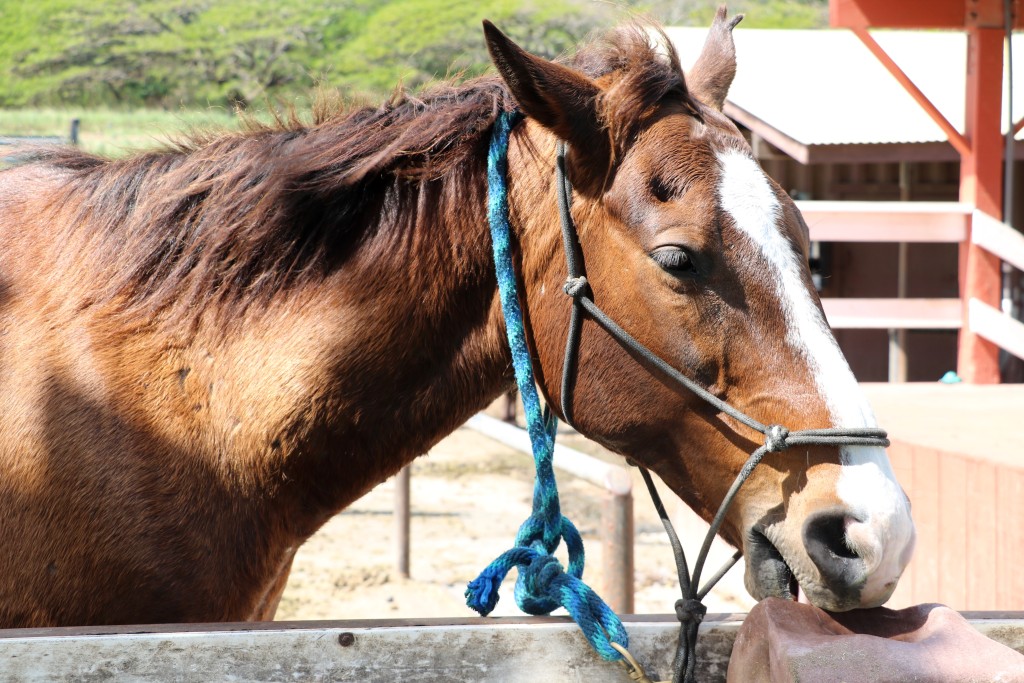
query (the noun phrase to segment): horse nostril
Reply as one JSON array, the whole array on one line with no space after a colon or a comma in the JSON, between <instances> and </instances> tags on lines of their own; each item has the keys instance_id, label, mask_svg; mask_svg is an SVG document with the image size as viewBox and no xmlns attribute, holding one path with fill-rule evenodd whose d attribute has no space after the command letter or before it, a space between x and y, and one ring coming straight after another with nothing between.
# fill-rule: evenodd
<instances>
[{"instance_id":1,"label":"horse nostril","mask_svg":"<svg viewBox=\"0 0 1024 683\"><path fill-rule=\"evenodd\" d=\"M815 514L808 518L804 525L803 535L806 550L810 558L818 568L826 584L834 590L855 587L863 581L866 571L865 563L857 552L848 545L846 531L848 524L856 520L841 512L830 511Z\"/></svg>"}]
</instances>

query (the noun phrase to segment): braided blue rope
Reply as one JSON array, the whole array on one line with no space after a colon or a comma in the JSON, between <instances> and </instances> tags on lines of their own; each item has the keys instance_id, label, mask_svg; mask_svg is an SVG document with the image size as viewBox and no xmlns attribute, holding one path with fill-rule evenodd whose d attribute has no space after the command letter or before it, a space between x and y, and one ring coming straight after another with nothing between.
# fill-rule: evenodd
<instances>
[{"instance_id":1,"label":"braided blue rope","mask_svg":"<svg viewBox=\"0 0 1024 683\"><path fill-rule=\"evenodd\" d=\"M542 411L534 379L516 287L516 277L512 257L506 177L508 140L512 129L523 116L516 112L503 112L494 124L488 156L488 212L499 292L516 379L524 407L536 468L532 515L519 528L514 547L495 559L466 589L467 605L485 617L498 602L498 588L513 566L519 569L514 593L517 604L526 614L545 615L560 606L565 607L599 655L609 661L622 659L610 642L628 647L628 635L616 614L582 579L585 558L582 540L573 522L561 514L553 465L556 420L546 409ZM566 543L569 559L567 571L553 555L562 540Z\"/></svg>"}]
</instances>

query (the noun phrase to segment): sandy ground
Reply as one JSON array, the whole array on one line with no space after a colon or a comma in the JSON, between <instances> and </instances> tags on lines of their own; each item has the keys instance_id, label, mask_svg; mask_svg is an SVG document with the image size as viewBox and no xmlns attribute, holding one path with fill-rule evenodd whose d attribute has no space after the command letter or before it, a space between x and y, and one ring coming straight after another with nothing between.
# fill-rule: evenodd
<instances>
[{"instance_id":1,"label":"sandy ground","mask_svg":"<svg viewBox=\"0 0 1024 683\"><path fill-rule=\"evenodd\" d=\"M395 570L396 545L393 513L394 480L386 481L329 522L299 550L277 614L278 620L294 620L476 616L464 603L464 588L488 563L512 545L519 524L529 516L532 490L532 459L463 426L412 465L410 579L400 577ZM636 613L671 613L679 593L670 547L638 473L634 476L636 591ZM586 582L601 591L601 546L597 535L603 490L562 473L558 476L563 512L578 526L584 539L587 556ZM706 601L710 612L746 612L754 603L742 586L742 565L733 568ZM662 491L690 558L695 556L707 527L669 492ZM520 615L512 594L515 569L503 586L495 615ZM622 460L578 436L569 436L569 445L607 459ZM717 540L706 573L716 570L733 550Z\"/></svg>"}]
</instances>

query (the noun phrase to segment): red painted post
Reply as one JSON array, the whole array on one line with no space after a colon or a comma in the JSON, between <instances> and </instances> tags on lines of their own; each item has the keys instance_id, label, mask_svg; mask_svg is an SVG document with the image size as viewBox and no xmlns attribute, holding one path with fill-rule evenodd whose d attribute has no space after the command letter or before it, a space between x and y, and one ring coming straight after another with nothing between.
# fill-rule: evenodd
<instances>
[{"instance_id":1,"label":"red painted post","mask_svg":"<svg viewBox=\"0 0 1024 683\"><path fill-rule=\"evenodd\" d=\"M960 201L973 204L976 208L996 217L1002 216L1002 141L1000 116L1002 91L1003 32L1002 28L982 28L974 26L968 28L968 45L965 137L970 141L970 153L962 156ZM999 351L997 346L973 333L968 326L967 307L970 298L976 298L994 307L999 308L1001 275L999 259L985 250L971 243L970 234L960 248L960 288L965 324L961 331L958 355L958 372L965 381L976 383L996 383L1000 381L998 362Z\"/></svg>"}]
</instances>

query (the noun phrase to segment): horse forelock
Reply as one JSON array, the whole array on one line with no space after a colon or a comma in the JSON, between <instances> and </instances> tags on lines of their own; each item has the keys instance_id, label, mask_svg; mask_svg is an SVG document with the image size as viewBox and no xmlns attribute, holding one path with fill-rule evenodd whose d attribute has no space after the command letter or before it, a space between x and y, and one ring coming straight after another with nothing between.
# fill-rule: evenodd
<instances>
[{"instance_id":1,"label":"horse forelock","mask_svg":"<svg viewBox=\"0 0 1024 683\"><path fill-rule=\"evenodd\" d=\"M602 122L608 129L617 156L621 157L624 151L634 140L638 132L651 120L666 102L673 100L699 119L701 107L688 90L678 55L671 41L659 26L638 21L614 29L600 39L581 49L572 61L572 65L594 79L606 81L598 106L598 114Z\"/></svg>"},{"instance_id":2,"label":"horse forelock","mask_svg":"<svg viewBox=\"0 0 1024 683\"><path fill-rule=\"evenodd\" d=\"M34 163L53 168L64 176L51 207L62 207L64 228L82 239L68 241L89 244L90 272L104 277L97 298L116 301L125 312L171 310L190 315L204 308L196 303L216 301L229 320L249 306L329 272L358 247L368 225L385 232L416 222L438 223L418 209L426 184L461 185L483 182L487 138L498 113L517 107L506 85L496 76L484 76L459 85L443 82L418 95L398 92L381 106L349 109L337 106L316 106L310 124L289 115L266 125L249 121L241 132L221 134L197 133L172 141L165 149L110 161L72 150L40 154ZM688 94L677 56L666 38L661 49L644 26L632 25L612 31L579 51L568 63L603 84L597 114L618 147L626 146L667 97L698 107Z\"/></svg>"}]
</instances>

